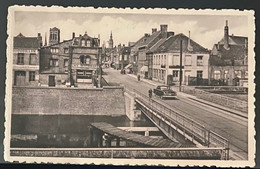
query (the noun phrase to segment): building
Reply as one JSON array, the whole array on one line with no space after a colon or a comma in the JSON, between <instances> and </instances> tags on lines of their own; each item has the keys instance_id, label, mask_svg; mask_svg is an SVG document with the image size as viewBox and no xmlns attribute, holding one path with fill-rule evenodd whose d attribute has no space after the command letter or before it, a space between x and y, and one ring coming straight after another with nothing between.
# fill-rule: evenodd
<instances>
[{"instance_id":1,"label":"building","mask_svg":"<svg viewBox=\"0 0 260 169\"><path fill-rule=\"evenodd\" d=\"M39 49L42 45L42 37L40 33L38 33L37 37L26 37L24 36L20 33L19 35L13 38L13 86L36 86L38 85L39 75Z\"/></svg>"},{"instance_id":2,"label":"building","mask_svg":"<svg viewBox=\"0 0 260 169\"><path fill-rule=\"evenodd\" d=\"M120 48L119 53L119 69L124 69L127 65L131 66L129 64L130 56L131 48L127 46L126 47L123 43L123 46Z\"/></svg>"},{"instance_id":3,"label":"building","mask_svg":"<svg viewBox=\"0 0 260 169\"><path fill-rule=\"evenodd\" d=\"M229 35L228 21L227 20L224 29L224 36L218 43L214 45L210 55L210 66L209 70L210 76L210 85L223 85L236 86L238 85L243 86L247 86L248 78L248 38L239 36Z\"/></svg>"},{"instance_id":4,"label":"building","mask_svg":"<svg viewBox=\"0 0 260 169\"><path fill-rule=\"evenodd\" d=\"M49 45L41 48L40 53L40 81L41 85L48 86L58 86L63 87L67 86L88 87L93 87L96 85L98 65L102 62L98 60L100 58L101 48L99 47L100 41L98 38L92 38L86 33L83 35L79 35L79 37L75 37L75 33L73 33L71 39L66 41L60 42L53 44L53 41L50 37L49 41ZM50 29L50 35L53 30L54 29ZM60 37L59 30L57 36Z\"/></svg>"},{"instance_id":5,"label":"building","mask_svg":"<svg viewBox=\"0 0 260 169\"><path fill-rule=\"evenodd\" d=\"M194 41L188 37L181 33L176 35L170 36L166 39L163 39L155 44L148 53L150 66L152 71L150 74L153 80L156 80L165 84L180 83L180 75L183 83L187 85L207 85L208 81L208 69L209 51ZM180 58L181 50L182 52L182 63L180 62ZM182 75L180 73L180 67L182 67ZM181 49L181 42L182 43L182 51Z\"/></svg>"},{"instance_id":6,"label":"building","mask_svg":"<svg viewBox=\"0 0 260 169\"><path fill-rule=\"evenodd\" d=\"M148 78L148 63L147 52L149 52L150 48L157 43L162 39L166 39L174 34L174 32L169 32L167 31L168 25L160 25L160 29L158 32L156 28L153 28L152 30L152 34L145 33L143 37L139 39L131 49L130 60L135 60L134 63L134 73L137 74L137 73L141 75L142 77L147 78Z\"/></svg>"}]
</instances>

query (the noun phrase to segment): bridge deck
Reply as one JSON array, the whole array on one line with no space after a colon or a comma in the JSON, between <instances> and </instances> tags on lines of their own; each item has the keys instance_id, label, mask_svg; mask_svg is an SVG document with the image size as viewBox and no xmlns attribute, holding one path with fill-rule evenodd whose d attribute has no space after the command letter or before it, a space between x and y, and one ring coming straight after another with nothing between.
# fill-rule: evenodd
<instances>
[{"instance_id":1,"label":"bridge deck","mask_svg":"<svg viewBox=\"0 0 260 169\"><path fill-rule=\"evenodd\" d=\"M148 136L144 136L137 134L125 131L114 126L110 124L103 122L100 122L96 123L91 123L91 125L95 128L100 130L110 135L122 138L122 139L130 141L137 143L142 144L153 147L181 147L181 145L180 143L171 141L167 139L157 138L153 138Z\"/></svg>"}]
</instances>

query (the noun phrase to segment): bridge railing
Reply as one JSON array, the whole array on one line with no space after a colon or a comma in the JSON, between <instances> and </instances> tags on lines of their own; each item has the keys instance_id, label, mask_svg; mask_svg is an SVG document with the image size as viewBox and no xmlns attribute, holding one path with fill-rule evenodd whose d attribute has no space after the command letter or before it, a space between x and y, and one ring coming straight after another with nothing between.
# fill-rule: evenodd
<instances>
[{"instance_id":1,"label":"bridge railing","mask_svg":"<svg viewBox=\"0 0 260 169\"><path fill-rule=\"evenodd\" d=\"M178 111L168 107L149 97L135 90L132 92L136 93L136 98L139 100L153 111L157 113L172 124L174 124L177 129L180 130L191 137L193 139L194 139L201 144L205 146L212 147L212 146L217 147L224 147L229 150L229 141L223 137L214 132L207 129L201 124L195 121L190 117L186 116L182 114Z\"/></svg>"}]
</instances>

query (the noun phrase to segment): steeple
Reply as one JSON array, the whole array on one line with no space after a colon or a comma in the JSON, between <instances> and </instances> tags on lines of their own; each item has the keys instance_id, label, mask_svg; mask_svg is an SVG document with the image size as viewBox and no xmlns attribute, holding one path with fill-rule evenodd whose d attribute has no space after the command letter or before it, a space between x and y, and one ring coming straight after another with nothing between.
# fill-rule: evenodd
<instances>
[{"instance_id":1,"label":"steeple","mask_svg":"<svg viewBox=\"0 0 260 169\"><path fill-rule=\"evenodd\" d=\"M226 20L226 26L224 28L224 47L227 51L229 48L229 31L228 24L228 20Z\"/></svg>"},{"instance_id":2,"label":"steeple","mask_svg":"<svg viewBox=\"0 0 260 169\"><path fill-rule=\"evenodd\" d=\"M109 48L112 49L113 47L113 39L112 32L111 30L110 38L108 44L109 42Z\"/></svg>"},{"instance_id":3,"label":"steeple","mask_svg":"<svg viewBox=\"0 0 260 169\"><path fill-rule=\"evenodd\" d=\"M47 46L47 37L45 32L45 41L44 46Z\"/></svg>"}]
</instances>

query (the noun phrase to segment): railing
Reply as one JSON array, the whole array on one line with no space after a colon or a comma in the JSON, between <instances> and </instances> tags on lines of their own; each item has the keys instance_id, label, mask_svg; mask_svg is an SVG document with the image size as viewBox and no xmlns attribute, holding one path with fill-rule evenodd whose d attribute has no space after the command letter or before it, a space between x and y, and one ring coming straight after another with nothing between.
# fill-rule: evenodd
<instances>
[{"instance_id":1,"label":"railing","mask_svg":"<svg viewBox=\"0 0 260 169\"><path fill-rule=\"evenodd\" d=\"M90 158L123 158L128 159L126 158L147 159L189 159L212 160L225 160L226 158L225 154L227 150L223 148L10 148L10 156L43 157L67 157Z\"/></svg>"},{"instance_id":2,"label":"railing","mask_svg":"<svg viewBox=\"0 0 260 169\"><path fill-rule=\"evenodd\" d=\"M140 100L142 104L143 104L154 112L154 113L158 114L166 120L171 124L173 124L176 128L176 130L182 131L183 134L187 135L194 140L205 146L212 147L223 147L228 150L229 150L229 141L223 137L214 132L207 129L202 125L199 123L195 121L190 117L183 115L182 113L172 109L145 95L135 90L134 89L134 93L136 93L136 96L137 100ZM226 154L227 158L230 155Z\"/></svg>"},{"instance_id":3,"label":"railing","mask_svg":"<svg viewBox=\"0 0 260 169\"><path fill-rule=\"evenodd\" d=\"M246 112L248 111L248 102L232 98L228 97L218 94L208 92L198 89L187 87L186 86L184 87L183 85L182 90L185 93L191 94L201 99L215 103L226 107L232 108L232 109L241 111Z\"/></svg>"}]
</instances>

